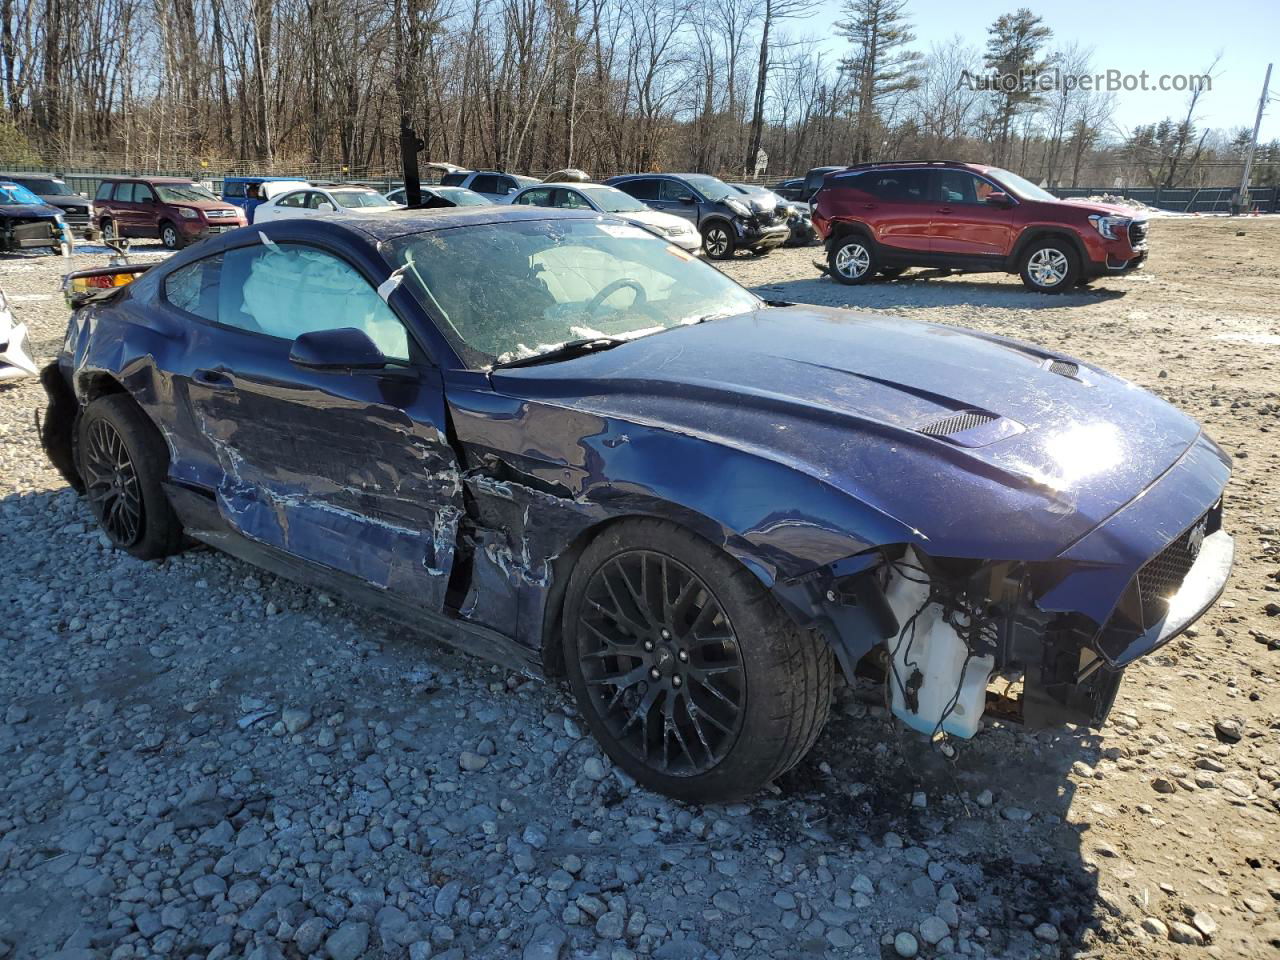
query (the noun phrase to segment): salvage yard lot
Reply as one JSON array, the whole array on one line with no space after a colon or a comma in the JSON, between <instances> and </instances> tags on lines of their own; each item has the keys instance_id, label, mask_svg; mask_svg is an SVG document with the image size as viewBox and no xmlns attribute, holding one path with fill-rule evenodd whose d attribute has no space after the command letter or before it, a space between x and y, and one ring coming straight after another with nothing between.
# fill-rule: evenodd
<instances>
[{"instance_id":1,"label":"salvage yard lot","mask_svg":"<svg viewBox=\"0 0 1280 960\"><path fill-rule=\"evenodd\" d=\"M346 605L202 548L154 565L106 550L86 510L42 458L32 424L42 393L34 380L0 392L0 958L73 957L632 957L893 957L893 936L909 932L924 956L1273 957L1280 948L1280 509L1280 218L1155 220L1146 270L1056 298L1026 292L1016 277L909 277L850 289L817 277L818 247L736 259L723 269L767 298L871 309L1029 339L1111 369L1196 415L1235 460L1225 519L1237 542L1236 571L1219 605L1187 636L1129 669L1108 728L1028 733L994 725L948 758L892 724L869 690L841 688L830 728L801 766L749 803L697 809L642 791L617 774L580 727L565 691L492 668ZM30 330L38 362L52 359L65 327L57 257L0 259L0 282ZM102 254L80 254L76 266L103 265Z\"/></svg>"}]
</instances>

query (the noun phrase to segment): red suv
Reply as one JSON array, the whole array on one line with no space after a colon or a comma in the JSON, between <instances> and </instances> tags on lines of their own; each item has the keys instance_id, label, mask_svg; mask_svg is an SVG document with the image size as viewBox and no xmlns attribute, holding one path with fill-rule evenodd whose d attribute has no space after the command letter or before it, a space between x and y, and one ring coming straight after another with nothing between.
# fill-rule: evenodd
<instances>
[{"instance_id":1,"label":"red suv","mask_svg":"<svg viewBox=\"0 0 1280 960\"><path fill-rule=\"evenodd\" d=\"M188 179L151 177L147 178L113 178L102 181L94 200L95 215L104 240L116 238L160 238L166 248L177 249L210 235L221 233L247 224L244 213L240 208L224 202L200 185Z\"/></svg>"},{"instance_id":2,"label":"red suv","mask_svg":"<svg viewBox=\"0 0 1280 960\"><path fill-rule=\"evenodd\" d=\"M896 277L910 267L952 268L963 272L1017 272L1029 288L1047 293L1067 290L1102 276L1124 273L1141 266L1147 256L1147 219L1125 208L1095 203L1064 202L1019 176L993 166L933 161L862 164L827 175L815 199L812 222L826 241L830 273L838 282L857 285L876 275Z\"/></svg>"}]
</instances>

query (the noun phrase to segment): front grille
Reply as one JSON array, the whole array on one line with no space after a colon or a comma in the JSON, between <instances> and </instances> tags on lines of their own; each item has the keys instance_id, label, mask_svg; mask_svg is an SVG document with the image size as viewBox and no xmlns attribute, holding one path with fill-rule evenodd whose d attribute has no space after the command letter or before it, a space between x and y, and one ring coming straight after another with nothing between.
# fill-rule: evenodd
<instances>
[{"instance_id":1,"label":"front grille","mask_svg":"<svg viewBox=\"0 0 1280 960\"><path fill-rule=\"evenodd\" d=\"M1078 374L1078 365L1070 361L1056 360L1049 365L1049 371L1064 377L1075 378Z\"/></svg>"},{"instance_id":2,"label":"front grille","mask_svg":"<svg viewBox=\"0 0 1280 960\"><path fill-rule=\"evenodd\" d=\"M237 216L235 211L216 209L205 211L205 214L208 219L225 219Z\"/></svg>"},{"instance_id":3,"label":"front grille","mask_svg":"<svg viewBox=\"0 0 1280 960\"><path fill-rule=\"evenodd\" d=\"M52 237L53 220L20 221L13 225L11 232L13 239L18 242L25 241L44 240Z\"/></svg>"},{"instance_id":4,"label":"front grille","mask_svg":"<svg viewBox=\"0 0 1280 960\"><path fill-rule=\"evenodd\" d=\"M1146 241L1149 226L1147 221L1135 221L1130 221L1128 231L1130 246L1137 247Z\"/></svg>"},{"instance_id":5,"label":"front grille","mask_svg":"<svg viewBox=\"0 0 1280 960\"><path fill-rule=\"evenodd\" d=\"M1197 542L1193 551L1193 535L1202 540L1205 533L1206 518L1201 518L1180 536L1169 544L1163 551L1144 565L1137 575L1143 623L1149 628L1165 616L1168 606L1168 600L1177 592L1195 561L1199 546Z\"/></svg>"},{"instance_id":6,"label":"front grille","mask_svg":"<svg viewBox=\"0 0 1280 960\"><path fill-rule=\"evenodd\" d=\"M969 410L954 413L919 428L919 432L931 436L944 437L977 427L998 420L997 416L986 412Z\"/></svg>"}]
</instances>

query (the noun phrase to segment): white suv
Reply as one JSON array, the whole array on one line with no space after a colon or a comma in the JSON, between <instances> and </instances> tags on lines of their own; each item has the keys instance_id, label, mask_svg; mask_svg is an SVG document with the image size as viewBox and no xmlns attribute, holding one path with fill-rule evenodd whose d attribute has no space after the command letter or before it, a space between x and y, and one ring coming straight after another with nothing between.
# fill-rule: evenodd
<instances>
[{"instance_id":1,"label":"white suv","mask_svg":"<svg viewBox=\"0 0 1280 960\"><path fill-rule=\"evenodd\" d=\"M522 188L541 182L535 178L491 171L458 171L445 174L441 179L441 186L458 186L467 188L498 203L506 203Z\"/></svg>"}]
</instances>

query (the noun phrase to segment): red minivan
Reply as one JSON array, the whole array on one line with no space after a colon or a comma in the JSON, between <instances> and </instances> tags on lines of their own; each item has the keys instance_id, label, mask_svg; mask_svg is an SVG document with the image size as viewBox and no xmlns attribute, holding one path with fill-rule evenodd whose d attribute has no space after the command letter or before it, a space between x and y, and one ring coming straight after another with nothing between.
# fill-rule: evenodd
<instances>
[{"instance_id":1,"label":"red minivan","mask_svg":"<svg viewBox=\"0 0 1280 960\"><path fill-rule=\"evenodd\" d=\"M211 235L225 232L247 224L243 210L225 202L192 180L179 178L139 177L135 178L111 178L103 180L94 199L95 215L104 240L116 238L160 238L166 248L177 249Z\"/></svg>"},{"instance_id":2,"label":"red minivan","mask_svg":"<svg viewBox=\"0 0 1280 960\"><path fill-rule=\"evenodd\" d=\"M1147 257L1147 215L1132 209L1094 202L1066 202L1011 172L991 166L944 161L867 163L827 174L813 204L812 223L827 242L829 273L838 282L857 285L875 276L895 277L912 267L946 268L964 272L1006 272L1019 274L1028 288L1043 292L1061 292L1103 276L1118 275L1141 267Z\"/></svg>"}]
</instances>

